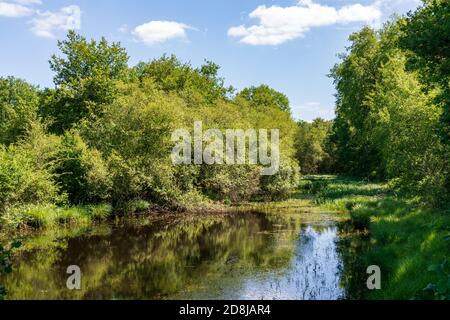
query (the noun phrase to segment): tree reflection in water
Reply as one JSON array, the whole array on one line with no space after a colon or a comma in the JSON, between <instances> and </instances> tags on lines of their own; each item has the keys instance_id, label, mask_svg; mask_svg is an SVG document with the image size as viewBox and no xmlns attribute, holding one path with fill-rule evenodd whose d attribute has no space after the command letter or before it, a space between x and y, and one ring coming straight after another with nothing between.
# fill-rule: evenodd
<instances>
[{"instance_id":1,"label":"tree reflection in water","mask_svg":"<svg viewBox=\"0 0 450 320\"><path fill-rule=\"evenodd\" d=\"M88 230L43 233L27 240L24 247L14 259L15 271L2 279L9 291L8 299L258 299L345 299L349 293L341 286L342 272L352 272L351 266L344 267L341 256L346 256L338 246L338 230L336 226L305 225L302 215L292 214L245 213L216 216L189 216L164 218L151 220L128 221L118 226L102 226ZM66 287L66 268L70 265L79 265L82 271L82 290L70 292Z\"/></svg>"}]
</instances>

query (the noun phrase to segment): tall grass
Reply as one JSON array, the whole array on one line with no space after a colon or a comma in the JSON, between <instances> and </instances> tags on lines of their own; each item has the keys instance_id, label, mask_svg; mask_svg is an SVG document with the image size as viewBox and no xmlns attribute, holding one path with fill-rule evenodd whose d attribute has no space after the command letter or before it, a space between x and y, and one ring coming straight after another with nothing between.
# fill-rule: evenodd
<instances>
[{"instance_id":1,"label":"tall grass","mask_svg":"<svg viewBox=\"0 0 450 320\"><path fill-rule=\"evenodd\" d=\"M52 205L30 205L11 208L7 213L0 217L2 226L17 228L30 227L35 229L52 227L60 225L79 224L88 224L95 221L107 219L112 214L112 207L107 204L102 204L98 205L83 206L67 207L59 207Z\"/></svg>"}]
</instances>

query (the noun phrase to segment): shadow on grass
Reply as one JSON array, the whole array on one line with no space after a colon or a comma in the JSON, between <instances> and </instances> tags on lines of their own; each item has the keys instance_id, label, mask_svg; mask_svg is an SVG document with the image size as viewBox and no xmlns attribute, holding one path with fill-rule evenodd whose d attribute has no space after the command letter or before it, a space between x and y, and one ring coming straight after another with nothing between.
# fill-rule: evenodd
<instances>
[{"instance_id":1,"label":"shadow on grass","mask_svg":"<svg viewBox=\"0 0 450 320\"><path fill-rule=\"evenodd\" d=\"M436 299L435 292L424 290L429 284L438 283L442 280L439 276L428 271L430 266L441 263L450 257L450 244L447 238L449 234L447 229L450 224L450 217L440 212L416 206L405 199L385 198L355 208L351 213L352 219L356 221L368 221L372 241L372 245L365 255L365 259L368 265L376 265L380 266L384 276L384 285L382 290L372 292L369 297L377 299L409 299L413 298L426 299Z\"/></svg>"}]
</instances>

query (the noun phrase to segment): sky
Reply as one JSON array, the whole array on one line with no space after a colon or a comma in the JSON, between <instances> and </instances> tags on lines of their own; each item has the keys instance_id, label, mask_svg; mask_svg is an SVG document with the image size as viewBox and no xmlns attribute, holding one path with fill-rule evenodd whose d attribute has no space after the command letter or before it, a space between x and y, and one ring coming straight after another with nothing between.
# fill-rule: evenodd
<instances>
[{"instance_id":1,"label":"sky","mask_svg":"<svg viewBox=\"0 0 450 320\"><path fill-rule=\"evenodd\" d=\"M166 54L175 54L183 61L199 66L206 60L212 61L221 66L220 75L226 79L226 83L238 89L266 84L287 95L290 99L294 118L310 121L318 117L329 119L334 118L335 93L332 81L328 76L330 70L339 60L337 55L346 49L349 35L367 25L378 28L393 14L403 14L420 6L420 0L188 0L0 0L0 77L15 76L41 87L53 87L53 74L49 67L48 61L52 54L58 53L57 40L63 39L68 30L73 29L88 38L100 39L103 35L110 41L119 42L126 48L130 56L130 67L141 61L148 61Z\"/></svg>"}]
</instances>

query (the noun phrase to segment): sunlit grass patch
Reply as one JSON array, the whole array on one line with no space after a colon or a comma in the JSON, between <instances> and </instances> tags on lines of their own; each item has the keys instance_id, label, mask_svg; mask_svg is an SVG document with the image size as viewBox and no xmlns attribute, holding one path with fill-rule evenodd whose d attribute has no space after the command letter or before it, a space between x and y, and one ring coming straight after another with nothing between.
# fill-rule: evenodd
<instances>
[{"instance_id":1,"label":"sunlit grass patch","mask_svg":"<svg viewBox=\"0 0 450 320\"><path fill-rule=\"evenodd\" d=\"M81 224L89 224L95 221L106 219L111 215L112 209L111 205L107 204L101 204L97 205L82 206L68 207L58 207L54 205L30 205L11 208L2 218L3 224L10 227L27 227L36 229L53 227L58 225Z\"/></svg>"}]
</instances>

